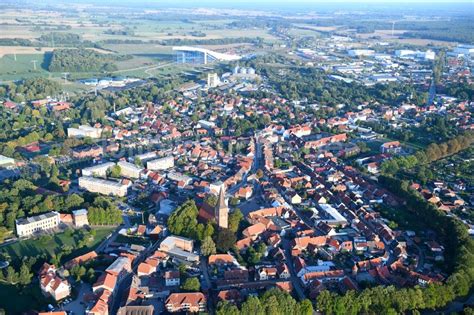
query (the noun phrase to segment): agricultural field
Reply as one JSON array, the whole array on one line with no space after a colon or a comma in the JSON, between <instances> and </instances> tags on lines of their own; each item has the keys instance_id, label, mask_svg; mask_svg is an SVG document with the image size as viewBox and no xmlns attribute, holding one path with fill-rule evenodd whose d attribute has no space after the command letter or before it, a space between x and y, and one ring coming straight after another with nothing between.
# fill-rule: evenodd
<instances>
[{"instance_id":1,"label":"agricultural field","mask_svg":"<svg viewBox=\"0 0 474 315\"><path fill-rule=\"evenodd\" d=\"M165 20L144 18L132 14L130 19L125 19L121 16L101 12L93 17L80 10L62 13L55 11L32 12L28 10L6 10L0 13L0 19L5 22L0 26L0 40L6 41L0 48L0 81L13 81L26 78L42 76L62 81L64 74L51 72L48 69L51 53L56 48L75 48L83 42L87 49L92 49L100 53L127 55L132 58L115 61L117 70L107 73L90 72L86 73L69 73L69 79L73 80L108 75L133 76L144 78L180 73L183 69L173 69L166 65L175 60L171 45L160 45L159 41L178 39L192 41L218 40L244 37L249 38L261 38L272 43L279 40L266 29L259 28L243 30L226 28L228 24L236 19L201 19L193 20L169 19ZM53 33L75 36L82 42L67 45L52 38L44 42L37 41L43 36L49 36ZM234 51L238 49L246 49L250 45L243 43L199 45L210 49ZM6 45L8 40L30 40L31 45ZM74 91L80 86L69 84L68 89ZM36 59L36 70L34 63Z\"/></svg>"}]
</instances>

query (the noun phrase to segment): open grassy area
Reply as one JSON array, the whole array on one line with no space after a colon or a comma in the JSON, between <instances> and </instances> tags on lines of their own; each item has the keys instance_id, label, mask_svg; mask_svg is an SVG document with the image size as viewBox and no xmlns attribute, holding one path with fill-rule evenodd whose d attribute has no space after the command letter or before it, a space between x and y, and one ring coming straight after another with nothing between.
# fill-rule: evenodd
<instances>
[{"instance_id":1,"label":"open grassy area","mask_svg":"<svg viewBox=\"0 0 474 315\"><path fill-rule=\"evenodd\" d=\"M1 250L9 254L12 260L12 261L19 260L27 256L33 256L38 257L45 254L51 255L60 251L65 246L69 246L76 248L80 240L73 235L69 236L65 233L61 233L53 236L51 241L43 243L41 239L36 239L26 240L14 243L1 248ZM75 250L68 256L73 257L83 254L97 247L99 243L115 229L108 227L106 228L94 228L96 235L93 241L88 244L88 246Z\"/></svg>"},{"instance_id":2,"label":"open grassy area","mask_svg":"<svg viewBox=\"0 0 474 315\"><path fill-rule=\"evenodd\" d=\"M16 54L16 61L13 54L7 54L0 58L0 78L7 80L6 78L11 76L11 77L19 75L29 76L41 75L43 76L48 73L45 65L45 61L46 61L44 52L40 52L33 54ZM33 61L36 60L36 70L34 70L34 66Z\"/></svg>"}]
</instances>

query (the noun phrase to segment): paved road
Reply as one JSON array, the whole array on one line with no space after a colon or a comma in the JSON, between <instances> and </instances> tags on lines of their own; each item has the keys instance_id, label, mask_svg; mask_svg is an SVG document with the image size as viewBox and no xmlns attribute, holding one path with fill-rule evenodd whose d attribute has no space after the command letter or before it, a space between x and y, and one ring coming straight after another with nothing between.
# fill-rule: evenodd
<instances>
[{"instance_id":1,"label":"paved road","mask_svg":"<svg viewBox=\"0 0 474 315\"><path fill-rule=\"evenodd\" d=\"M208 273L207 259L203 256L201 256L200 263L201 271L204 276L204 279L206 283L208 289L211 289L212 287L212 283Z\"/></svg>"},{"instance_id":2,"label":"paved road","mask_svg":"<svg viewBox=\"0 0 474 315\"><path fill-rule=\"evenodd\" d=\"M157 241L150 247L142 252L134 261L132 265L132 272L126 275L119 283L117 288L117 292L113 297L110 309L112 314L116 314L121 304L123 296L126 291L130 286L132 278L137 272L138 265L151 255L158 247L161 242Z\"/></svg>"},{"instance_id":3,"label":"paved road","mask_svg":"<svg viewBox=\"0 0 474 315\"><path fill-rule=\"evenodd\" d=\"M300 301L305 299L306 297L304 290L301 284L300 280L297 276L292 257L291 252L291 244L289 240L283 237L282 241L283 247L285 251L285 255L287 259L287 264L290 271L291 276L290 280L297 294Z\"/></svg>"},{"instance_id":4,"label":"paved road","mask_svg":"<svg viewBox=\"0 0 474 315\"><path fill-rule=\"evenodd\" d=\"M92 289L90 284L82 283L79 288L77 298L69 304L65 305L58 310L61 310L73 312L71 313L75 315L80 315L85 314L85 304L80 303L84 301L83 300L85 294L92 293Z\"/></svg>"}]
</instances>

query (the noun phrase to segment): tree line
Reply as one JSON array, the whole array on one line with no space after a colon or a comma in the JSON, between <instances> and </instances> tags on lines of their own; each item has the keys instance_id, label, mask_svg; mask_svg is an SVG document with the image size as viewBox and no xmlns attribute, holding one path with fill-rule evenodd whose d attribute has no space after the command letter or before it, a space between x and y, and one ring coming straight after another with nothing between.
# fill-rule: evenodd
<instances>
[{"instance_id":1,"label":"tree line","mask_svg":"<svg viewBox=\"0 0 474 315\"><path fill-rule=\"evenodd\" d=\"M242 304L240 308L226 301L218 303L216 314L219 315L250 315L248 314L257 315L309 315L313 314L313 308L312 304L308 299L298 302L288 293L277 288L274 288L266 291L261 297L254 296L249 296Z\"/></svg>"},{"instance_id":2,"label":"tree line","mask_svg":"<svg viewBox=\"0 0 474 315\"><path fill-rule=\"evenodd\" d=\"M383 162L381 166L381 172L384 174L395 174L401 169L410 169L417 166L433 162L438 160L455 154L470 147L474 142L474 132L470 131L466 131L466 132L440 144L432 143L424 150L417 151L415 154L407 156L401 156Z\"/></svg>"},{"instance_id":3,"label":"tree line","mask_svg":"<svg viewBox=\"0 0 474 315\"><path fill-rule=\"evenodd\" d=\"M0 46L25 46L46 47L59 46L86 47L90 47L101 48L98 44L88 40L83 40L81 36L77 34L72 33L58 32L53 32L41 35L40 37L34 39L12 38L0 38Z\"/></svg>"}]
</instances>

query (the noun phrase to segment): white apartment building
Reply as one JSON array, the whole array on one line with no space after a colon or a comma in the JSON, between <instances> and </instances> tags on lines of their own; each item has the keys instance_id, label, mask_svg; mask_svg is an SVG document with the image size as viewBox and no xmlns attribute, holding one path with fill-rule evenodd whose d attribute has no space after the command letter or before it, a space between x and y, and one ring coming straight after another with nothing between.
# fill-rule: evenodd
<instances>
[{"instance_id":1,"label":"white apartment building","mask_svg":"<svg viewBox=\"0 0 474 315\"><path fill-rule=\"evenodd\" d=\"M174 157L172 156L167 156L169 157L165 157L153 160L147 162L146 167L147 165L147 169L155 171L156 170L164 170L175 167L174 166Z\"/></svg>"},{"instance_id":2,"label":"white apartment building","mask_svg":"<svg viewBox=\"0 0 474 315\"><path fill-rule=\"evenodd\" d=\"M140 174L143 169L138 167L134 164L125 161L121 161L116 164L121 168L121 175L125 177L132 178L139 178L140 176Z\"/></svg>"},{"instance_id":3,"label":"white apartment building","mask_svg":"<svg viewBox=\"0 0 474 315\"><path fill-rule=\"evenodd\" d=\"M102 128L96 128L85 125L82 125L77 128L69 128L67 129L68 135L68 137L73 137L80 138L89 137L94 139L101 138Z\"/></svg>"},{"instance_id":4,"label":"white apartment building","mask_svg":"<svg viewBox=\"0 0 474 315\"><path fill-rule=\"evenodd\" d=\"M135 156L134 158L138 158L141 161L145 161L157 158L157 153L153 151L152 152L148 152L141 154ZM133 159L132 160L133 162Z\"/></svg>"},{"instance_id":5,"label":"white apartment building","mask_svg":"<svg viewBox=\"0 0 474 315\"><path fill-rule=\"evenodd\" d=\"M84 176L79 178L79 187L88 191L98 193L105 195L113 195L123 197L127 195L129 186L123 184L119 182L101 179L96 178L92 177Z\"/></svg>"},{"instance_id":6,"label":"white apartment building","mask_svg":"<svg viewBox=\"0 0 474 315\"><path fill-rule=\"evenodd\" d=\"M58 212L52 211L52 212L41 214L39 215L15 220L16 226L16 232L18 237L25 237L30 236L37 232L50 230L55 228L59 225L60 221L60 216Z\"/></svg>"},{"instance_id":7,"label":"white apartment building","mask_svg":"<svg viewBox=\"0 0 474 315\"><path fill-rule=\"evenodd\" d=\"M115 166L115 163L111 162L107 162L107 163L100 164L89 167L82 169L82 175L85 176L91 176L106 177L107 173L107 172L111 167Z\"/></svg>"}]
</instances>

